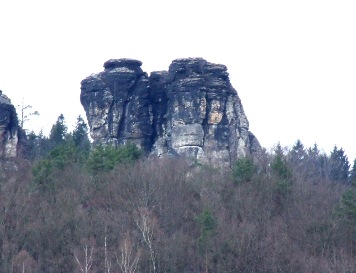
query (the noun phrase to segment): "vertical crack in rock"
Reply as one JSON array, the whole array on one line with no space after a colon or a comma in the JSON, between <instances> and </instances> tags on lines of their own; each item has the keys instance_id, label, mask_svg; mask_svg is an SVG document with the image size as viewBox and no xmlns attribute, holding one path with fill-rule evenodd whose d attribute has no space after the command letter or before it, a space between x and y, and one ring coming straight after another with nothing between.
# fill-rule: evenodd
<instances>
[{"instance_id":1,"label":"vertical crack in rock","mask_svg":"<svg viewBox=\"0 0 356 273\"><path fill-rule=\"evenodd\" d=\"M138 76L136 74L136 79L135 79L133 84L130 86L129 87L127 91L126 97L123 102L122 113L121 120L120 118L117 134L119 142L125 144L125 134L126 130L125 126L127 119L128 114L129 116L128 105L132 99L133 93L133 91L137 84L138 80Z\"/></svg>"},{"instance_id":2,"label":"vertical crack in rock","mask_svg":"<svg viewBox=\"0 0 356 273\"><path fill-rule=\"evenodd\" d=\"M112 100L108 110L108 122L107 124L108 128L108 132L113 132L114 130L113 126L113 122L112 122L114 118L114 107L116 102L114 97L113 100ZM114 84L114 93L115 93L117 88L116 85L116 81ZM118 144L117 141L114 141L115 146L119 145ZM123 113L122 112L120 116L122 117Z\"/></svg>"},{"instance_id":3,"label":"vertical crack in rock","mask_svg":"<svg viewBox=\"0 0 356 273\"><path fill-rule=\"evenodd\" d=\"M228 119L227 114L228 101L228 97L226 95L224 103L223 115L222 120L224 120L227 125L225 126L229 127L229 131L233 131L233 129L231 130L232 121ZM228 139L228 141L226 149L228 150L229 162L233 162L233 158L231 152L232 154L233 150L231 146L230 139L231 139L229 135L225 137L229 138Z\"/></svg>"},{"instance_id":4,"label":"vertical crack in rock","mask_svg":"<svg viewBox=\"0 0 356 273\"><path fill-rule=\"evenodd\" d=\"M160 138L166 134L165 126L167 117L167 110L168 98L166 92L167 92L166 87L166 83L168 72L166 71L157 71L151 73L149 79L148 92L149 90L149 98L152 117L152 127L151 146Z\"/></svg>"},{"instance_id":5,"label":"vertical crack in rock","mask_svg":"<svg viewBox=\"0 0 356 273\"><path fill-rule=\"evenodd\" d=\"M203 142L203 147L205 147L205 143L206 137L208 133L208 102L207 94L205 92L204 100L204 104L206 104L202 106L204 109L204 116L202 123L204 133Z\"/></svg>"},{"instance_id":6,"label":"vertical crack in rock","mask_svg":"<svg viewBox=\"0 0 356 273\"><path fill-rule=\"evenodd\" d=\"M107 61L104 65L105 71L91 76L82 81L81 94L81 102L86 112L93 140L105 142L109 136L114 139L120 144L131 142L144 149L148 154L162 157L166 156L179 155L215 165L223 165L228 166L240 156L248 154L258 154L261 148L255 136L248 131L248 121L237 93L230 83L226 66L210 63L201 58L175 59L169 67L169 71L160 71L152 72L149 77L140 68L142 63L136 60L128 59L115 59ZM107 119L108 125L104 124Z\"/></svg>"}]
</instances>

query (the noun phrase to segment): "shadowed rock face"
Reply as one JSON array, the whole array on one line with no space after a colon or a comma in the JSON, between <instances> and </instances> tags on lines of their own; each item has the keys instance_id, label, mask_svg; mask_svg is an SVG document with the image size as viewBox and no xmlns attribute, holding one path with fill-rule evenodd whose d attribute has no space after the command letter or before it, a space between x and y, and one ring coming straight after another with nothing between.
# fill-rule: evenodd
<instances>
[{"instance_id":1,"label":"shadowed rock face","mask_svg":"<svg viewBox=\"0 0 356 273\"><path fill-rule=\"evenodd\" d=\"M26 138L25 134L19 126L16 112L15 108L11 103L10 99L0 91L0 159L5 159L14 158L18 156L20 152L23 152L23 150Z\"/></svg>"},{"instance_id":2,"label":"shadowed rock face","mask_svg":"<svg viewBox=\"0 0 356 273\"><path fill-rule=\"evenodd\" d=\"M224 65L212 64L201 58L174 59L167 71L152 72L149 77L142 70L140 61L129 59L108 60L104 65L105 70L98 74L94 74L81 81L81 102L85 110L93 139L97 142L113 142L119 144L130 142L134 143L152 155L161 156L181 155L216 165L229 165L240 156L257 153L261 150L258 140L249 131L248 121L237 93L230 83L227 69Z\"/></svg>"},{"instance_id":3,"label":"shadowed rock face","mask_svg":"<svg viewBox=\"0 0 356 273\"><path fill-rule=\"evenodd\" d=\"M128 59L120 59L118 60L110 60L104 63L105 71L98 74L93 74L82 81L81 86L81 102L84 107L90 127L91 135L94 141L100 141L113 142L119 144L125 144L128 140L143 148L147 151L150 149L152 136L152 117L150 107L151 107L148 89L148 75L142 71L140 61Z\"/></svg>"}]
</instances>

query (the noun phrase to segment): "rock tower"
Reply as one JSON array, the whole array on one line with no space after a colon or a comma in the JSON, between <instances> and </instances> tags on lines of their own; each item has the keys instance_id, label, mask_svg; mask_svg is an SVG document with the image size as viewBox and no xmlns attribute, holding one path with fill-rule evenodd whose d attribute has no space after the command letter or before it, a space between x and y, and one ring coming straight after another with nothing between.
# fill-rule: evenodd
<instances>
[{"instance_id":1,"label":"rock tower","mask_svg":"<svg viewBox=\"0 0 356 273\"><path fill-rule=\"evenodd\" d=\"M210 63L201 58L175 59L171 64L168 71L160 71L152 72L149 77L141 68L142 63L138 60L128 59L113 59L104 63L105 70L97 74L93 74L81 82L81 102L85 110L90 129L91 135L95 142L110 142L119 145L129 143L134 143L151 155L155 155L159 157L179 155L215 165L229 165L240 156L258 153L261 148L257 139L249 130L249 124L236 90L231 85L226 66L219 64Z\"/></svg>"}]
</instances>

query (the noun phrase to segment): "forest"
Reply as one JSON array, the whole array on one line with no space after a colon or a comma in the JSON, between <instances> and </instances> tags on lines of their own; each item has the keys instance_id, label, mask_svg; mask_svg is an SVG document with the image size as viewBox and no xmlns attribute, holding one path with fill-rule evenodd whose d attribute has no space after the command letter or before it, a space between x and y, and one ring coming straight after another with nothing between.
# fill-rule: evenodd
<instances>
[{"instance_id":1,"label":"forest","mask_svg":"<svg viewBox=\"0 0 356 273\"><path fill-rule=\"evenodd\" d=\"M49 136L28 132L29 148L27 159L18 159L5 163L0 175L0 272L18 273L99 272L111 273L158 272L356 272L356 161L350 163L344 150L337 146L328 154L320 151L317 144L311 147L305 147L300 139L291 147L284 147L278 143L268 152L265 148L259 158L241 157L229 168L220 168L181 158L149 158L133 144L120 147L97 145L92 148L88 135L88 126L79 115L74 131L68 132L64 116L60 115L52 127Z\"/></svg>"}]
</instances>

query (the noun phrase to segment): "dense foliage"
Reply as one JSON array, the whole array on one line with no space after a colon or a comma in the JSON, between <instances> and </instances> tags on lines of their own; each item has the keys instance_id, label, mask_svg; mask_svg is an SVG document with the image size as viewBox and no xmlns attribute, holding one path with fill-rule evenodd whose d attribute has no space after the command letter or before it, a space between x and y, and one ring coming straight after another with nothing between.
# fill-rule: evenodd
<instances>
[{"instance_id":1,"label":"dense foliage","mask_svg":"<svg viewBox=\"0 0 356 273\"><path fill-rule=\"evenodd\" d=\"M132 163L138 159L142 156L142 151L139 150L136 145L132 144L128 144L120 147L116 147L112 145L107 145L105 146L101 144L94 147L91 152L89 158L87 162L88 168L92 173L96 174L99 172L103 172L112 170L119 164Z\"/></svg>"},{"instance_id":2,"label":"dense foliage","mask_svg":"<svg viewBox=\"0 0 356 273\"><path fill-rule=\"evenodd\" d=\"M349 170L350 165L342 149L335 148L329 156L319 151L317 147L305 148L299 140L290 150L277 145L274 151L264 153L257 159L241 158L228 170L199 164L194 165L179 159L145 159L139 149L133 145L116 148L112 146L97 146L90 151L86 145L87 133L81 119L81 133L77 126L72 133L65 133L60 141L60 130L55 129L55 139L33 136L37 140L54 141L58 143L44 153L45 148L37 142L33 145L40 153L34 153L31 162L16 162L16 167L0 174L0 272L187 272L354 272L356 268L356 188L351 182L355 180L355 169Z\"/></svg>"}]
</instances>

